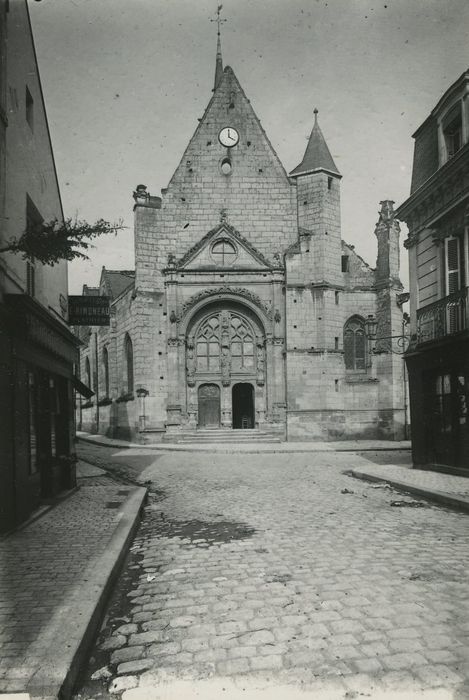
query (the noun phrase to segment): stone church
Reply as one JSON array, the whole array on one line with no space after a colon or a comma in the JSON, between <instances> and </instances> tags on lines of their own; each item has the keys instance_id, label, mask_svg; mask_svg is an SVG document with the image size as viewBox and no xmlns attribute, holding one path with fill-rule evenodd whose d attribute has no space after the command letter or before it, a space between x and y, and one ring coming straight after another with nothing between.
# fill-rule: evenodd
<instances>
[{"instance_id":1,"label":"stone church","mask_svg":"<svg viewBox=\"0 0 469 700\"><path fill-rule=\"evenodd\" d=\"M404 383L402 358L393 352L393 337L402 334L402 287L399 277L399 229L390 200L382 202L376 231L379 256L374 270L340 236L340 175L319 127L317 109L308 145L300 164L287 174L231 67L223 67L219 35L214 90L208 105L167 187L156 197L140 184L134 193L136 272L103 270L99 288L84 288L84 293L111 296L111 327L81 329L81 379L95 391L93 399L79 407L78 428L141 441L177 440L208 431L252 430L251 436L298 440L319 440L369 438L402 439L404 423Z\"/></svg>"}]
</instances>

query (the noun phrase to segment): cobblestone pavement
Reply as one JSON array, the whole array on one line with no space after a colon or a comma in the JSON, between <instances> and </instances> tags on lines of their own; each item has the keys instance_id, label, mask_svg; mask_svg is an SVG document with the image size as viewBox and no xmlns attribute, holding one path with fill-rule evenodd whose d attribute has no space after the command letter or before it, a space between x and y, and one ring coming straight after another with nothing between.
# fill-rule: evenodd
<instances>
[{"instance_id":1,"label":"cobblestone pavement","mask_svg":"<svg viewBox=\"0 0 469 700\"><path fill-rule=\"evenodd\" d=\"M65 500L25 527L0 539L0 693L23 691L43 666L48 647L53 640L45 638L56 628L51 622L55 616L63 622L73 620L72 603L73 597L80 588L87 567L94 557L103 553L116 526L117 509L106 508L106 502L121 503L130 489L105 476L94 476L93 471L83 466L83 479L79 479L80 489Z\"/></svg>"},{"instance_id":2,"label":"cobblestone pavement","mask_svg":"<svg viewBox=\"0 0 469 700\"><path fill-rule=\"evenodd\" d=\"M149 458L144 451L80 446L88 461L128 471L136 479L153 481L146 513L78 693L82 698L123 692L123 700L150 698L248 697L253 683L269 685L268 697L294 697L301 687L301 697L408 697L469 698L469 645L468 516L421 502L382 485L358 481L341 473L371 463L350 453L325 454L255 455L163 454ZM221 680L223 693L210 695L205 684ZM238 682L239 695L224 693ZM290 689L275 696L273 687Z\"/></svg>"}]
</instances>

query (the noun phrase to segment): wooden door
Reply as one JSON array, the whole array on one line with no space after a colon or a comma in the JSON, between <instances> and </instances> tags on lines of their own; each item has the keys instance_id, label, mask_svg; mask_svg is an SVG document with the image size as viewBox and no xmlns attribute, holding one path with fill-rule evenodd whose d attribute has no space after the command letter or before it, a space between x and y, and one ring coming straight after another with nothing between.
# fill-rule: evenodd
<instances>
[{"instance_id":1,"label":"wooden door","mask_svg":"<svg viewBox=\"0 0 469 700\"><path fill-rule=\"evenodd\" d=\"M214 428L220 426L220 388L214 384L204 384L199 387L198 394L198 423L199 427L205 427Z\"/></svg>"}]
</instances>

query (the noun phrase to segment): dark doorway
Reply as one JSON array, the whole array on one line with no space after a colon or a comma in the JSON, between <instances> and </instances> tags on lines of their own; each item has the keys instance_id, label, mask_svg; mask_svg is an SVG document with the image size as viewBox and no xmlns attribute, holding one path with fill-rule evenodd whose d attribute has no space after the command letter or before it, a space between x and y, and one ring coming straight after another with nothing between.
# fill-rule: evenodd
<instances>
[{"instance_id":1,"label":"dark doorway","mask_svg":"<svg viewBox=\"0 0 469 700\"><path fill-rule=\"evenodd\" d=\"M468 405L469 389L469 372L463 369L447 368L446 371L428 372L424 374L425 400L424 406L425 426L425 442L428 462L463 469L468 469L469 437L469 409Z\"/></svg>"},{"instance_id":2,"label":"dark doorway","mask_svg":"<svg viewBox=\"0 0 469 700\"><path fill-rule=\"evenodd\" d=\"M253 386L248 383L238 383L233 386L232 393L232 405L233 429L250 429L254 428L254 393Z\"/></svg>"},{"instance_id":3,"label":"dark doorway","mask_svg":"<svg viewBox=\"0 0 469 700\"><path fill-rule=\"evenodd\" d=\"M217 428L220 426L220 390L218 386L214 384L204 384L199 387L198 394L198 427Z\"/></svg>"}]
</instances>

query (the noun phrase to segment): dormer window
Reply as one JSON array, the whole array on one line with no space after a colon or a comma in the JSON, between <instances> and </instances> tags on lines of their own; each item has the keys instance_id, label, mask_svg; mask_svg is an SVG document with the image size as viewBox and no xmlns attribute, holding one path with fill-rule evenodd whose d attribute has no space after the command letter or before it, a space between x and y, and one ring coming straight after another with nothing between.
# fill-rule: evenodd
<instances>
[{"instance_id":1,"label":"dormer window","mask_svg":"<svg viewBox=\"0 0 469 700\"><path fill-rule=\"evenodd\" d=\"M442 121L442 129L447 159L451 158L459 151L463 144L462 141L462 116L460 102L454 106Z\"/></svg>"}]
</instances>

